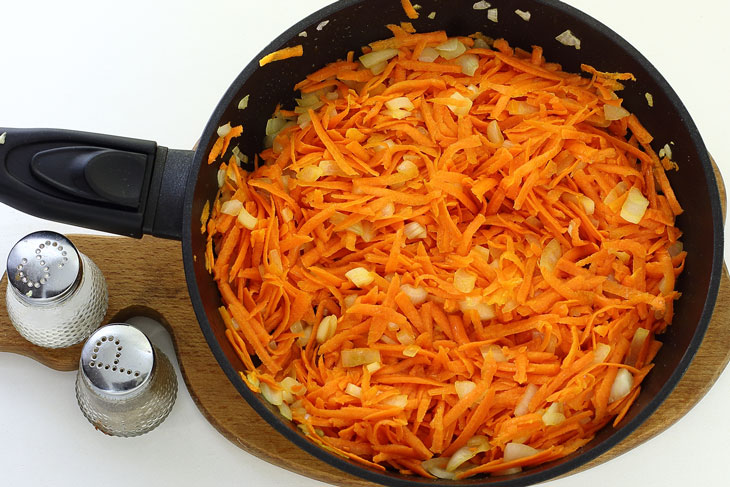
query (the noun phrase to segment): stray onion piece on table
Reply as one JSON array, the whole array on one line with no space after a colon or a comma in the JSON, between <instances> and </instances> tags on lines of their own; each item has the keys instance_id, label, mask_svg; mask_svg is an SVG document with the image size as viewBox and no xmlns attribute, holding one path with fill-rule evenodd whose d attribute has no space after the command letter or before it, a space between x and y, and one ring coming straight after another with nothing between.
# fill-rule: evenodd
<instances>
[{"instance_id":1,"label":"stray onion piece on table","mask_svg":"<svg viewBox=\"0 0 730 487\"><path fill-rule=\"evenodd\" d=\"M394 34L313 73L294 88L302 93L293 110L279 107L267 126L267 149L255 158L253 173L240 168L248 160L235 146L227 162L220 159L244 128L223 126L208 162L220 164L218 198L204 210L202 231L208 235L206 265L217 281L225 306L220 308L227 335L246 368L240 377L323 448L369 465L427 477L462 478L478 474L507 474L570 454L588 442L601 427L619 423L639 393L640 385L662 343L655 338L672 321L675 283L686 258L674 220L681 211L664 171L678 168L665 151L662 160L651 148L652 137L616 95L633 75L601 72L583 65L586 76L568 73L544 59L540 46L528 52L479 34L448 38L445 32L415 33L409 23L388 26Z\"/></svg>"}]
</instances>

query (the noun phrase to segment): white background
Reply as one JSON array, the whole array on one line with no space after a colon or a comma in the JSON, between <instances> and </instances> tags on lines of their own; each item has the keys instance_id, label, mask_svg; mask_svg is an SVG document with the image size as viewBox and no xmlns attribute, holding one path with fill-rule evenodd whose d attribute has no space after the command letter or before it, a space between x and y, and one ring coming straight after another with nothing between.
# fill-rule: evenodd
<instances>
[{"instance_id":1,"label":"white background","mask_svg":"<svg viewBox=\"0 0 730 487\"><path fill-rule=\"evenodd\" d=\"M47 0L17 1L1 0L0 5L0 126L70 128L149 139L172 148L189 148L196 141L217 101L237 74L271 39L301 18L330 2L326 0L152 1ZM108 486L161 484L181 486L219 485L323 485L268 464L235 447L214 430L197 410L180 379L181 392L170 416L156 431L135 439L109 438L95 431L78 411L73 393L74 374L52 371L24 357L0 353L0 484L10 486L68 486L101 482ZM730 112L727 99L730 2L718 0L662 1L612 0L608 2L569 0L570 4L589 13L625 37L659 69L683 100L726 178L730 175ZM626 455L587 472L546 484L564 487L615 485L631 486L718 485L726 483L730 425L727 407L730 397L730 373L726 372L699 405L669 430ZM0 256L3 263L11 244L30 231L49 229L69 233L84 230L34 219L0 204ZM172 351L168 336L158 325L146 322L141 326L170 355ZM493 1L502 7L499 15L509 15L521 2Z\"/></svg>"}]
</instances>

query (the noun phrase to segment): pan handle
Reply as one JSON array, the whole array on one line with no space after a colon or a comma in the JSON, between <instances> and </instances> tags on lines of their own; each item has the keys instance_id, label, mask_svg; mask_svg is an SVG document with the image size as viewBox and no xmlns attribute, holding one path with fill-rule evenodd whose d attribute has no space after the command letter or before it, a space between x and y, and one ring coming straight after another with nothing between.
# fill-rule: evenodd
<instances>
[{"instance_id":1,"label":"pan handle","mask_svg":"<svg viewBox=\"0 0 730 487\"><path fill-rule=\"evenodd\" d=\"M0 128L0 201L21 211L46 219L137 238L145 233L164 238L181 240L185 188L195 152L169 149L150 141L82 132L52 129L28 129Z\"/></svg>"}]
</instances>

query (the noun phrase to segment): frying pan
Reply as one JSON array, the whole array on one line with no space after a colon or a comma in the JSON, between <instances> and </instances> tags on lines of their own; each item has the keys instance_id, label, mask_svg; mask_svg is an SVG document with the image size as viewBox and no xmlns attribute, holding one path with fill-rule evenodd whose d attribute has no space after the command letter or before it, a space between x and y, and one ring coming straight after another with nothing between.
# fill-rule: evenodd
<instances>
[{"instance_id":1,"label":"frying pan","mask_svg":"<svg viewBox=\"0 0 730 487\"><path fill-rule=\"evenodd\" d=\"M306 18L273 41L262 54L301 42L306 56L259 68L255 62L246 67L223 97L203 132L197 152L169 150L151 142L67 131L6 129L6 143L0 146L0 199L13 207L42 217L136 237L144 233L181 240L190 296L206 339L226 374L253 408L288 438L312 454L350 473L389 485L457 485L452 482L436 482L375 472L327 453L312 444L245 387L235 372L243 367L225 339L216 308L221 303L214 283L203 267L204 240L199 231L199 216L205 202L215 197L217 168L204 163L215 137L215 129L226 122L241 123L247 128L238 146L248 155L260 151L264 125L277 103L293 99L292 86L311 71L371 41L389 35L383 24L406 20L397 0L344 0ZM688 113L666 82L640 54L608 28L572 8L555 1L522 1L520 7L533 13L529 26L517 17L503 14L496 25L472 11L472 1L440 2L420 0L424 11L438 11L435 21L423 17L413 23L419 31L446 29L451 35L482 31L493 37L506 37L512 45L528 48L535 43L544 47L547 60L560 62L567 71L578 71L581 61L607 71L632 71L639 80L624 92L625 104L643 120L658 141L675 141L674 154L682 169L671 181L686 210L676 223L685 230L684 243L691 257L678 286L684 297L676 306L675 323L663 337L665 345L656 360L657 366L644 382L644 390L620 428L603 430L588 446L569 457L509 478L483 478L461 482L467 485L524 485L539 482L563 473L594 458L624 438L658 407L685 371L700 342L716 299L722 259L722 232L719 199L707 152ZM555 43L554 37L568 28L583 41L581 51ZM244 112L237 109L238 99L251 94L249 107ZM646 91L654 95L654 108L649 110L643 97ZM315 29L324 19L330 22L320 30ZM307 38L297 36L306 30Z\"/></svg>"}]
</instances>

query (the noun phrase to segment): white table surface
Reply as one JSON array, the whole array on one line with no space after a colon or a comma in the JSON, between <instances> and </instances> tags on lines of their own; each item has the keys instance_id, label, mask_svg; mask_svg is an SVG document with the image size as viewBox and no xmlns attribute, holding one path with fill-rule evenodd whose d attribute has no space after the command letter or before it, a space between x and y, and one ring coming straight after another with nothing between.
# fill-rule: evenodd
<instances>
[{"instance_id":1,"label":"white table surface","mask_svg":"<svg viewBox=\"0 0 730 487\"><path fill-rule=\"evenodd\" d=\"M121 2L36 0L0 2L0 126L69 128L148 139L172 148L188 148L199 136L213 108L234 77L270 40L301 18L330 2L326 0L204 1L172 0L128 0ZM110 438L95 431L78 410L74 395L74 373L52 371L24 357L0 353L0 486L151 485L202 486L207 485L314 486L320 483L273 466L242 451L220 435L198 411L181 381L178 401L166 422L149 434L133 439ZM730 175L730 107L727 99L730 2L718 0L664 1L613 0L609 2L569 0L571 4L597 18L626 38L658 68L683 100L726 178ZM730 425L730 373L725 372L707 396L686 416L661 435L617 459L586 472L545 484L552 486L618 485L631 486L720 485L726 483ZM16 240L33 230L50 229L71 234L86 230L38 220L0 204L0 256L5 256ZM138 324L171 356L170 339L158 324L143 320ZM520 7L520 1L497 1L493 4ZM503 7L499 15L510 15L511 11Z\"/></svg>"}]
</instances>

